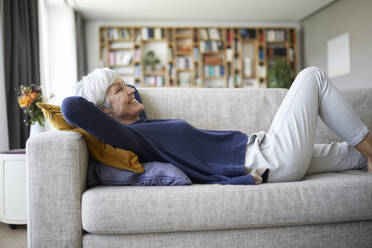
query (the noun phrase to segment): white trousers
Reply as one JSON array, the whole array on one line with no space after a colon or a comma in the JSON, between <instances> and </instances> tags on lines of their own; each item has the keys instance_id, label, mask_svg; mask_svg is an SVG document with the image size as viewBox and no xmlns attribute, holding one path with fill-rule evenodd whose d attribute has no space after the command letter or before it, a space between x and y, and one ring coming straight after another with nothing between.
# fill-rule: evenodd
<instances>
[{"instance_id":1,"label":"white trousers","mask_svg":"<svg viewBox=\"0 0 372 248\"><path fill-rule=\"evenodd\" d=\"M298 74L276 114L268 132L261 131L253 141L248 142L246 154L245 165L248 170L259 168L269 168L269 175L268 182L300 181L305 175L324 172L334 172L353 169L358 169L366 166L367 161L354 146L361 142L369 131L353 110L342 94L333 84L326 74L316 67L311 67L303 70ZM318 115L333 132L345 141L341 143L333 142L329 144L314 144L315 135Z\"/></svg>"}]
</instances>

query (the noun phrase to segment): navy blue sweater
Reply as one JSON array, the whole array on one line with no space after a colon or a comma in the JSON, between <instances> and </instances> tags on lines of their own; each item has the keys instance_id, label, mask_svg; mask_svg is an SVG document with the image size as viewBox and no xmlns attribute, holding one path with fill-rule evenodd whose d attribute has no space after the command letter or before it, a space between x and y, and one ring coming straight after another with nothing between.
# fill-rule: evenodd
<instances>
[{"instance_id":1,"label":"navy blue sweater","mask_svg":"<svg viewBox=\"0 0 372 248\"><path fill-rule=\"evenodd\" d=\"M137 155L141 163L153 161L168 162L176 166L185 172L194 183L242 184L255 184L251 175L246 174L244 165L246 148L248 136L240 131L217 131L197 129L183 120L179 119L150 119L143 118L129 125L125 125L117 121L102 111L92 103L81 97L75 96L64 98L61 108L63 115L68 122L85 130L110 145L120 148L132 151Z\"/></svg>"}]
</instances>

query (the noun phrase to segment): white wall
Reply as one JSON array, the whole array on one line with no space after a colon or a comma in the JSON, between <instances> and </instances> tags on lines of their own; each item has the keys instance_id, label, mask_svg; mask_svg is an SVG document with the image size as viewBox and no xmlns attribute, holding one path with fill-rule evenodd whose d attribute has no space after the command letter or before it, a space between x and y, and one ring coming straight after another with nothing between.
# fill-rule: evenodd
<instances>
[{"instance_id":1,"label":"white wall","mask_svg":"<svg viewBox=\"0 0 372 248\"><path fill-rule=\"evenodd\" d=\"M327 41L345 33L349 33L350 41L350 59L351 73L343 76L332 78L332 80L337 87L342 88L367 87L372 87L372 74L371 65L372 51L371 47L372 41L372 31L371 27L372 21L372 0L360 0L356 1L346 0L340 0L335 2L331 5L302 22L304 37L304 66L317 66L327 72Z\"/></svg>"},{"instance_id":2,"label":"white wall","mask_svg":"<svg viewBox=\"0 0 372 248\"><path fill-rule=\"evenodd\" d=\"M7 118L6 102L5 91L4 58L3 45L3 11L3 1L0 1L0 55L0 151L9 149L8 131Z\"/></svg>"},{"instance_id":3,"label":"white wall","mask_svg":"<svg viewBox=\"0 0 372 248\"><path fill-rule=\"evenodd\" d=\"M92 71L96 68L101 66L99 62L99 54L98 52L99 38L98 34L100 26L111 25L134 26L175 26L179 27L186 26L184 27L197 26L207 26L211 27L215 26L222 27L286 27L295 27L299 32L300 26L300 22L247 22L205 21L204 22L198 21L150 21L120 20L104 21L94 20L90 20L85 22L87 57L88 71ZM301 43L299 35L297 34L298 39L297 43L298 47ZM298 54L299 58L298 61L301 62L301 54ZM297 64L298 68L300 67L300 64Z\"/></svg>"},{"instance_id":4,"label":"white wall","mask_svg":"<svg viewBox=\"0 0 372 248\"><path fill-rule=\"evenodd\" d=\"M43 91L46 96L53 94L56 96L52 104L60 105L64 97L71 95L72 89L77 80L77 71L75 29L74 12L72 8L64 3L64 1L39 0L39 12L41 21L39 25L40 32L41 52L41 76Z\"/></svg>"}]
</instances>

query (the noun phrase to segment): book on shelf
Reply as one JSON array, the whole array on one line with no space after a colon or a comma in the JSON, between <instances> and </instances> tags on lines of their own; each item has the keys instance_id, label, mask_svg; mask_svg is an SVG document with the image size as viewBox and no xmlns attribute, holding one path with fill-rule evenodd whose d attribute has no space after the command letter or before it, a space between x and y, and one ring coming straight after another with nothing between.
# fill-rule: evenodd
<instances>
[{"instance_id":1,"label":"book on shelf","mask_svg":"<svg viewBox=\"0 0 372 248\"><path fill-rule=\"evenodd\" d=\"M211 39L216 40L220 39L220 35L218 29L216 28L209 28L208 31L210 40Z\"/></svg>"},{"instance_id":2,"label":"book on shelf","mask_svg":"<svg viewBox=\"0 0 372 248\"><path fill-rule=\"evenodd\" d=\"M247 77L252 77L253 73L252 68L252 58L248 57L244 57L244 76Z\"/></svg>"},{"instance_id":3,"label":"book on shelf","mask_svg":"<svg viewBox=\"0 0 372 248\"><path fill-rule=\"evenodd\" d=\"M160 40L164 38L164 30L159 28L142 28L141 30L142 38L143 40L154 39Z\"/></svg>"},{"instance_id":4,"label":"book on shelf","mask_svg":"<svg viewBox=\"0 0 372 248\"><path fill-rule=\"evenodd\" d=\"M208 36L207 29L203 29L205 28L201 29L200 30L200 38L204 40L207 40L208 38Z\"/></svg>"},{"instance_id":5,"label":"book on shelf","mask_svg":"<svg viewBox=\"0 0 372 248\"><path fill-rule=\"evenodd\" d=\"M221 65L219 66L220 70L220 76L221 76L225 75L225 71L224 66Z\"/></svg>"},{"instance_id":6,"label":"book on shelf","mask_svg":"<svg viewBox=\"0 0 372 248\"><path fill-rule=\"evenodd\" d=\"M165 83L164 76L145 76L144 79L144 85L147 86L154 86L161 87L165 85Z\"/></svg>"},{"instance_id":7,"label":"book on shelf","mask_svg":"<svg viewBox=\"0 0 372 248\"><path fill-rule=\"evenodd\" d=\"M149 34L147 28L142 28L142 38L143 40L147 40L149 38Z\"/></svg>"},{"instance_id":8,"label":"book on shelf","mask_svg":"<svg viewBox=\"0 0 372 248\"><path fill-rule=\"evenodd\" d=\"M199 48L198 47L194 47L194 57L195 61L198 61L199 59Z\"/></svg>"},{"instance_id":9,"label":"book on shelf","mask_svg":"<svg viewBox=\"0 0 372 248\"><path fill-rule=\"evenodd\" d=\"M244 39L255 39L256 37L256 30L254 29L250 29L242 28L241 31L241 37Z\"/></svg>"},{"instance_id":10,"label":"book on shelf","mask_svg":"<svg viewBox=\"0 0 372 248\"><path fill-rule=\"evenodd\" d=\"M263 65L258 65L257 69L258 75L260 78L265 78L267 74L266 69L267 68Z\"/></svg>"},{"instance_id":11,"label":"book on shelf","mask_svg":"<svg viewBox=\"0 0 372 248\"><path fill-rule=\"evenodd\" d=\"M128 65L132 62L132 58L133 54L131 51L112 51L108 53L109 58L108 61L110 65Z\"/></svg>"},{"instance_id":12,"label":"book on shelf","mask_svg":"<svg viewBox=\"0 0 372 248\"><path fill-rule=\"evenodd\" d=\"M236 38L234 41L234 50L235 52L239 52L240 50L240 43Z\"/></svg>"},{"instance_id":13,"label":"book on shelf","mask_svg":"<svg viewBox=\"0 0 372 248\"><path fill-rule=\"evenodd\" d=\"M274 41L278 42L286 41L287 37L286 36L286 31L284 30L274 30L270 29L266 31L266 40L269 42L274 42Z\"/></svg>"},{"instance_id":14,"label":"book on shelf","mask_svg":"<svg viewBox=\"0 0 372 248\"><path fill-rule=\"evenodd\" d=\"M289 41L292 46L296 41L295 29L294 31L294 29L291 29L289 33Z\"/></svg>"},{"instance_id":15,"label":"book on shelf","mask_svg":"<svg viewBox=\"0 0 372 248\"><path fill-rule=\"evenodd\" d=\"M277 57L286 57L287 55L287 48L285 46L281 45L279 45L275 44L275 45L267 47L267 56L268 60L273 59Z\"/></svg>"},{"instance_id":16,"label":"book on shelf","mask_svg":"<svg viewBox=\"0 0 372 248\"><path fill-rule=\"evenodd\" d=\"M264 60L264 50L261 46L259 49L259 60L262 60L260 61Z\"/></svg>"},{"instance_id":17,"label":"book on shelf","mask_svg":"<svg viewBox=\"0 0 372 248\"><path fill-rule=\"evenodd\" d=\"M228 76L228 88L234 88L233 78L230 74L230 76Z\"/></svg>"},{"instance_id":18,"label":"book on shelf","mask_svg":"<svg viewBox=\"0 0 372 248\"><path fill-rule=\"evenodd\" d=\"M182 40L177 40L176 45L176 47L177 51L185 53L187 53L191 52L192 46L192 40L190 39L180 39Z\"/></svg>"},{"instance_id":19,"label":"book on shelf","mask_svg":"<svg viewBox=\"0 0 372 248\"><path fill-rule=\"evenodd\" d=\"M148 38L154 38L154 29L152 28L147 28L148 36Z\"/></svg>"},{"instance_id":20,"label":"book on shelf","mask_svg":"<svg viewBox=\"0 0 372 248\"><path fill-rule=\"evenodd\" d=\"M185 85L183 86L190 85L191 81L191 77L190 72L180 72L178 75L178 81L180 85Z\"/></svg>"},{"instance_id":21,"label":"book on shelf","mask_svg":"<svg viewBox=\"0 0 372 248\"><path fill-rule=\"evenodd\" d=\"M201 41L200 44L200 48L201 52L211 52L222 51L223 49L223 45L222 41Z\"/></svg>"},{"instance_id":22,"label":"book on shelf","mask_svg":"<svg viewBox=\"0 0 372 248\"><path fill-rule=\"evenodd\" d=\"M136 78L140 78L142 74L141 65L136 65L135 68L135 76Z\"/></svg>"},{"instance_id":23,"label":"book on shelf","mask_svg":"<svg viewBox=\"0 0 372 248\"><path fill-rule=\"evenodd\" d=\"M141 37L142 33L142 32L138 30L136 30L136 43L139 43L141 40L142 35Z\"/></svg>"},{"instance_id":24,"label":"book on shelf","mask_svg":"<svg viewBox=\"0 0 372 248\"><path fill-rule=\"evenodd\" d=\"M204 77L205 76L210 77L215 77L224 76L225 71L224 70L224 66L220 65L204 65L203 70Z\"/></svg>"},{"instance_id":25,"label":"book on shelf","mask_svg":"<svg viewBox=\"0 0 372 248\"><path fill-rule=\"evenodd\" d=\"M259 43L264 43L265 41L265 35L262 29L261 31L260 29L258 37Z\"/></svg>"},{"instance_id":26,"label":"book on shelf","mask_svg":"<svg viewBox=\"0 0 372 248\"><path fill-rule=\"evenodd\" d=\"M227 75L230 76L231 76L231 67L229 66L227 66Z\"/></svg>"},{"instance_id":27,"label":"book on shelf","mask_svg":"<svg viewBox=\"0 0 372 248\"><path fill-rule=\"evenodd\" d=\"M239 60L236 56L234 59L234 69L240 70L238 69L240 69L240 65Z\"/></svg>"},{"instance_id":28,"label":"book on shelf","mask_svg":"<svg viewBox=\"0 0 372 248\"><path fill-rule=\"evenodd\" d=\"M232 45L232 34L231 30L227 30L227 43L230 45Z\"/></svg>"},{"instance_id":29,"label":"book on shelf","mask_svg":"<svg viewBox=\"0 0 372 248\"><path fill-rule=\"evenodd\" d=\"M174 78L176 75L176 71L173 65L172 64L168 64L168 67L169 77Z\"/></svg>"},{"instance_id":30,"label":"book on shelf","mask_svg":"<svg viewBox=\"0 0 372 248\"><path fill-rule=\"evenodd\" d=\"M108 38L111 39L115 40L118 39L130 39L131 37L131 33L129 28L109 28L108 31Z\"/></svg>"},{"instance_id":31,"label":"book on shelf","mask_svg":"<svg viewBox=\"0 0 372 248\"><path fill-rule=\"evenodd\" d=\"M168 47L168 60L171 61L173 60L173 49L170 47Z\"/></svg>"},{"instance_id":32,"label":"book on shelf","mask_svg":"<svg viewBox=\"0 0 372 248\"><path fill-rule=\"evenodd\" d=\"M220 66L219 65L215 65L214 68L214 74L210 75L213 76L217 76L221 75Z\"/></svg>"},{"instance_id":33,"label":"book on shelf","mask_svg":"<svg viewBox=\"0 0 372 248\"><path fill-rule=\"evenodd\" d=\"M180 69L187 69L191 68L192 60L193 59L189 56L177 56L176 60L177 64L177 68Z\"/></svg>"},{"instance_id":34,"label":"book on shelf","mask_svg":"<svg viewBox=\"0 0 372 248\"><path fill-rule=\"evenodd\" d=\"M134 61L136 62L140 62L141 54L141 50L138 48L134 50Z\"/></svg>"},{"instance_id":35,"label":"book on shelf","mask_svg":"<svg viewBox=\"0 0 372 248\"><path fill-rule=\"evenodd\" d=\"M234 77L234 86L239 87L240 84L242 80L241 81L241 76L239 74L235 74Z\"/></svg>"},{"instance_id":36,"label":"book on shelf","mask_svg":"<svg viewBox=\"0 0 372 248\"><path fill-rule=\"evenodd\" d=\"M228 62L232 62L233 56L233 52L231 48L227 48L229 49L226 49L226 58Z\"/></svg>"},{"instance_id":37,"label":"book on shelf","mask_svg":"<svg viewBox=\"0 0 372 248\"><path fill-rule=\"evenodd\" d=\"M123 74L130 75L128 74L134 75L134 73L135 71L133 67L117 67L119 68L115 68L115 72L116 70L119 74Z\"/></svg>"},{"instance_id":38,"label":"book on shelf","mask_svg":"<svg viewBox=\"0 0 372 248\"><path fill-rule=\"evenodd\" d=\"M134 44L131 42L112 42L111 46L109 47L112 48L120 48L129 49L134 48Z\"/></svg>"},{"instance_id":39,"label":"book on shelf","mask_svg":"<svg viewBox=\"0 0 372 248\"><path fill-rule=\"evenodd\" d=\"M184 36L182 37L190 36L190 39L192 34L192 33L190 29L186 28L180 28L176 30L176 35L179 36Z\"/></svg>"},{"instance_id":40,"label":"book on shelf","mask_svg":"<svg viewBox=\"0 0 372 248\"><path fill-rule=\"evenodd\" d=\"M209 65L217 65L222 64L223 58L219 55L211 55L207 54L209 55L204 55L203 58L203 63Z\"/></svg>"},{"instance_id":41,"label":"book on shelf","mask_svg":"<svg viewBox=\"0 0 372 248\"><path fill-rule=\"evenodd\" d=\"M173 33L172 29L169 29L168 35L168 39L169 43L171 43L173 39Z\"/></svg>"},{"instance_id":42,"label":"book on shelf","mask_svg":"<svg viewBox=\"0 0 372 248\"><path fill-rule=\"evenodd\" d=\"M202 84L202 79L200 77L196 77L195 80L196 85L199 86Z\"/></svg>"},{"instance_id":43,"label":"book on shelf","mask_svg":"<svg viewBox=\"0 0 372 248\"><path fill-rule=\"evenodd\" d=\"M158 40L159 40L163 39L164 35L164 29L156 28L154 30L154 38Z\"/></svg>"}]
</instances>

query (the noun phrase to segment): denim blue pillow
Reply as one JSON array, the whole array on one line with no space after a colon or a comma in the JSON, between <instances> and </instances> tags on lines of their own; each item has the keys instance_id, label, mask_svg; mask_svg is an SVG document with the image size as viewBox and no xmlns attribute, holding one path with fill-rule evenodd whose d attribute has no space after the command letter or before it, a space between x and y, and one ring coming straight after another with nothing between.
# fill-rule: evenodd
<instances>
[{"instance_id":1,"label":"denim blue pillow","mask_svg":"<svg viewBox=\"0 0 372 248\"><path fill-rule=\"evenodd\" d=\"M161 186L190 185L192 183L188 176L180 169L171 164L162 162L151 162L143 163L142 165L145 171L144 173L137 173L125 170L117 169L98 162L91 158L89 162L89 165L87 177L87 186L88 188L99 185L114 186L119 186L123 185L130 186Z\"/></svg>"}]
</instances>

